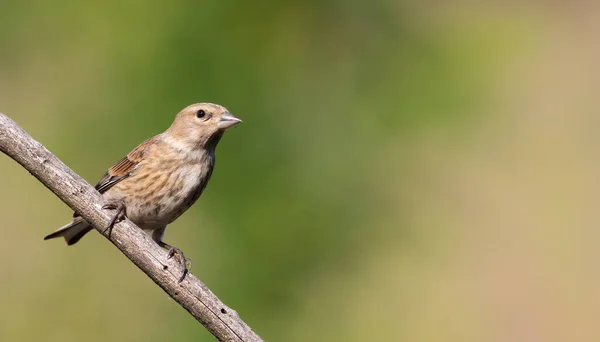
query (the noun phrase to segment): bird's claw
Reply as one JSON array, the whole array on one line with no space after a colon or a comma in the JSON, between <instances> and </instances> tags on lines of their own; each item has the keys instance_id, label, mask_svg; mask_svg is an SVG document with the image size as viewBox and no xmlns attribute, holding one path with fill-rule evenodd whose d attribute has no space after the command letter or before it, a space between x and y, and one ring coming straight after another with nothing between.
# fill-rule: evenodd
<instances>
[{"instance_id":1,"label":"bird's claw","mask_svg":"<svg viewBox=\"0 0 600 342\"><path fill-rule=\"evenodd\" d=\"M179 283L181 283L189 271L188 264L189 264L191 269L191 260L185 257L182 251L179 249L175 247L171 246L169 246L167 259L170 259L177 255L177 262L181 265L182 269L182 273L179 279L178 280Z\"/></svg>"},{"instance_id":2,"label":"bird's claw","mask_svg":"<svg viewBox=\"0 0 600 342\"><path fill-rule=\"evenodd\" d=\"M126 216L125 211L125 206L122 202L118 204L110 203L103 206L102 207L103 210L116 210L116 212L109 223L107 227L104 231L105 233L108 231L109 238L115 224L124 220Z\"/></svg>"}]
</instances>

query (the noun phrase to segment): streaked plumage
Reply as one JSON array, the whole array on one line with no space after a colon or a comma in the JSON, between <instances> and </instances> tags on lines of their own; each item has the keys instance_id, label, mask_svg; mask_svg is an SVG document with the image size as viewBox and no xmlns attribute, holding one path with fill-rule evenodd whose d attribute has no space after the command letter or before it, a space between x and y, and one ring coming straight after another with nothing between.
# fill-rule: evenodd
<instances>
[{"instance_id":1,"label":"streaked plumage","mask_svg":"<svg viewBox=\"0 0 600 342\"><path fill-rule=\"evenodd\" d=\"M109 169L96 186L97 190L102 193L107 203L115 208L123 204L126 217L144 230L152 234L153 239L162 246L170 249L170 255L177 252L185 263L183 253L161 241L165 228L182 214L198 199L211 177L215 161L215 149L225 130L241 121L227 111L223 106L207 103L201 103L188 106L179 113L168 130L147 140L135 148L125 157ZM93 228L75 212L72 222L49 235L45 239L64 237L68 245L74 244Z\"/></svg>"}]
</instances>

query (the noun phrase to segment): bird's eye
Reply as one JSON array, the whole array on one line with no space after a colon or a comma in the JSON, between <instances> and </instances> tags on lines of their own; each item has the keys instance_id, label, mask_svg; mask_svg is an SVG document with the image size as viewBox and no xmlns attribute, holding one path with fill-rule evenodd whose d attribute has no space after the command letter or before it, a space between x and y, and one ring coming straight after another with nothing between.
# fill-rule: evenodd
<instances>
[{"instance_id":1,"label":"bird's eye","mask_svg":"<svg viewBox=\"0 0 600 342\"><path fill-rule=\"evenodd\" d=\"M196 115L198 118L202 118L205 117L206 113L204 110L201 109L197 111Z\"/></svg>"}]
</instances>

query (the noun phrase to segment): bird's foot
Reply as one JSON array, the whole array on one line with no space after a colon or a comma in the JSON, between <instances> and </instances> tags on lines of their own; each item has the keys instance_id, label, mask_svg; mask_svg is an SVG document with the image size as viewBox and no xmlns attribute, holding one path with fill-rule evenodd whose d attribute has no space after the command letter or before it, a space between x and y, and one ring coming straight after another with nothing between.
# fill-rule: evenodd
<instances>
[{"instance_id":1,"label":"bird's foot","mask_svg":"<svg viewBox=\"0 0 600 342\"><path fill-rule=\"evenodd\" d=\"M104 232L108 231L109 238L112 231L112 229L116 223L123 221L126 217L126 214L125 205L122 201L117 204L111 203L103 206L102 209L107 210L116 210L116 212L115 213Z\"/></svg>"},{"instance_id":2,"label":"bird's foot","mask_svg":"<svg viewBox=\"0 0 600 342\"><path fill-rule=\"evenodd\" d=\"M191 260L185 257L182 251L177 248L167 244L161 241L159 244L162 247L168 249L168 259L172 259L175 255L177 258L177 262L181 265L182 269L182 273L178 280L180 284L185 278L191 267ZM188 263L190 267L188 269Z\"/></svg>"}]
</instances>

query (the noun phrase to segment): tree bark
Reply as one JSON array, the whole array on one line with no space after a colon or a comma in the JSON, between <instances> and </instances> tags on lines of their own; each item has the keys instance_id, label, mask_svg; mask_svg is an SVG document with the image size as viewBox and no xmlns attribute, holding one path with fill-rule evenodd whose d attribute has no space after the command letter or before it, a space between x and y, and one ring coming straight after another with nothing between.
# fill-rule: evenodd
<instances>
[{"instance_id":1,"label":"tree bark","mask_svg":"<svg viewBox=\"0 0 600 342\"><path fill-rule=\"evenodd\" d=\"M19 163L73 210L78 213L102 235L109 239L117 248L150 278L212 333L219 341L236 341L253 342L262 340L239 316L236 312L224 304L199 280L189 272L182 282L177 282L182 270L175 258L167 259L167 253L162 249L146 234L128 219L115 225L109 237L106 228L110 220L109 213L101 209L104 204L103 197L89 184L63 163L6 115L0 113L0 150Z\"/></svg>"}]
</instances>

